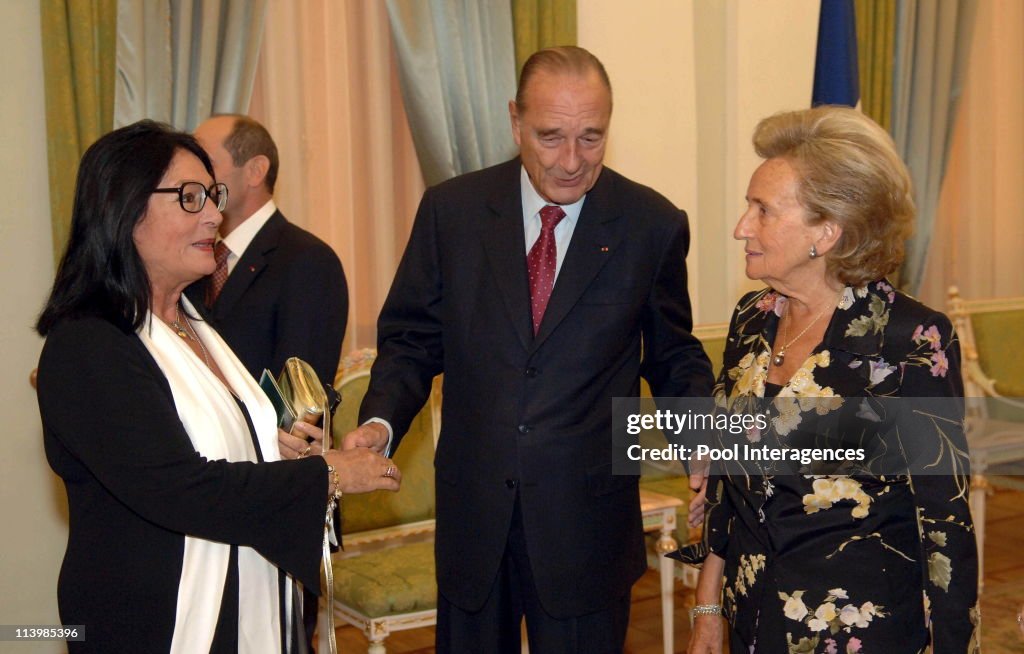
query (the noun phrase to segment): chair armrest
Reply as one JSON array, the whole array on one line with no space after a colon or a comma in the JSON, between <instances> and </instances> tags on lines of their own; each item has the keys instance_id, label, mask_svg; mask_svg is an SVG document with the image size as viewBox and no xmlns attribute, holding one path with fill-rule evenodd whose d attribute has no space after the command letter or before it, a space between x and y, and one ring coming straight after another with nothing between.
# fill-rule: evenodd
<instances>
[{"instance_id":1,"label":"chair armrest","mask_svg":"<svg viewBox=\"0 0 1024 654\"><path fill-rule=\"evenodd\" d=\"M435 521L431 519L388 527L364 531L343 535L344 550L336 553L334 558L346 558L373 551L395 547L403 544L432 539L435 532Z\"/></svg>"},{"instance_id":2,"label":"chair armrest","mask_svg":"<svg viewBox=\"0 0 1024 654\"><path fill-rule=\"evenodd\" d=\"M977 358L967 358L964 362L963 369L965 374L976 384L983 390L986 395L994 397L1002 397L995 388L995 380L986 375L978 362Z\"/></svg>"}]
</instances>

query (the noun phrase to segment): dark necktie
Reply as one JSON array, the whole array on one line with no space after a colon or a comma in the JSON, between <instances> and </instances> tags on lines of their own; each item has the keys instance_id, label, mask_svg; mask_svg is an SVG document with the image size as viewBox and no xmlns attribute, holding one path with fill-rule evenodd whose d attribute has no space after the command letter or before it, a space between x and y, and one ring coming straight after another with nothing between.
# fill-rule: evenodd
<instances>
[{"instance_id":1,"label":"dark necktie","mask_svg":"<svg viewBox=\"0 0 1024 654\"><path fill-rule=\"evenodd\" d=\"M213 273L212 273L207 295L207 305L212 307L220 293L228 277L228 258L232 251L226 245L223 240L216 242L214 250L216 267Z\"/></svg>"},{"instance_id":2,"label":"dark necktie","mask_svg":"<svg viewBox=\"0 0 1024 654\"><path fill-rule=\"evenodd\" d=\"M554 229L566 213L558 206L548 205L539 210L542 224L540 234L527 256L534 335L538 333L553 287L556 269L557 252Z\"/></svg>"}]
</instances>

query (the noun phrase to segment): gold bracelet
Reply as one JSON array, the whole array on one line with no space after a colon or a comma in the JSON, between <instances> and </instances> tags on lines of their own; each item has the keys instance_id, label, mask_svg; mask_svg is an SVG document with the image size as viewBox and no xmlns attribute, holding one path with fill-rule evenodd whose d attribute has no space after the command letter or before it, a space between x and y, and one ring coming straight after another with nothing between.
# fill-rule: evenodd
<instances>
[{"instance_id":1,"label":"gold bracelet","mask_svg":"<svg viewBox=\"0 0 1024 654\"><path fill-rule=\"evenodd\" d=\"M340 501L343 495L341 488L340 489L341 484L340 475L334 466L327 463L327 467L331 482L334 486L334 490L331 496L333 500Z\"/></svg>"}]
</instances>

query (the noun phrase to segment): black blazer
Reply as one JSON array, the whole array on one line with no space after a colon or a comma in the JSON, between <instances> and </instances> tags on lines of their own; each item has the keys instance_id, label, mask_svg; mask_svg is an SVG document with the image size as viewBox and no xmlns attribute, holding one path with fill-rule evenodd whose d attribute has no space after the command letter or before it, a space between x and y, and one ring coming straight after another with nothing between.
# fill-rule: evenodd
<instances>
[{"instance_id":1,"label":"black blazer","mask_svg":"<svg viewBox=\"0 0 1024 654\"><path fill-rule=\"evenodd\" d=\"M328 245L310 233L290 223L277 211L259 231L237 263L212 308L205 305L206 289L210 278L205 278L189 287L187 294L196 306L204 307L207 317L254 377L258 379L265 367L276 377L288 357L298 356L311 364L323 383L333 383L340 359L348 311L348 295L345 277L339 258Z\"/></svg>"},{"instance_id":2,"label":"black blazer","mask_svg":"<svg viewBox=\"0 0 1024 654\"><path fill-rule=\"evenodd\" d=\"M250 546L311 588L317 588L328 475L321 457L263 464L206 460L197 453L180 420L165 376L139 338L98 317L63 321L49 332L39 362L38 395L47 461L66 484L69 509L69 537L58 585L59 612L63 624L87 624L87 642L68 644L71 652L114 652L167 651L171 643L186 534L226 543Z\"/></svg>"},{"instance_id":3,"label":"black blazer","mask_svg":"<svg viewBox=\"0 0 1024 654\"><path fill-rule=\"evenodd\" d=\"M424 194L407 248L378 322L378 354L359 418L376 416L389 420L399 440L428 396L432 377L444 372L442 430L436 454L437 526L436 549L439 592L468 611L483 605L502 557L517 492L538 593L546 610L560 619L603 609L627 592L646 567L636 476L612 476L612 397L638 395L641 373L658 395L709 395L713 376L702 346L692 335L685 260L689 239L686 215L658 194L606 168L587 196L537 337L532 331L520 185L520 163L518 159L434 186Z\"/></svg>"}]
</instances>

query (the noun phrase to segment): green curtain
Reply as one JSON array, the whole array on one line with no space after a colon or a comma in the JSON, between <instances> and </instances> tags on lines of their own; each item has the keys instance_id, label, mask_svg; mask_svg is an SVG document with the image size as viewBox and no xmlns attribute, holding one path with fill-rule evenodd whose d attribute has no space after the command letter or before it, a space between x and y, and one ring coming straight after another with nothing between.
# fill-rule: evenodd
<instances>
[{"instance_id":1,"label":"green curtain","mask_svg":"<svg viewBox=\"0 0 1024 654\"><path fill-rule=\"evenodd\" d=\"M89 145L112 128L114 104L117 0L40 0L41 25L42 29L51 215L55 260L59 260L65 246L69 231L75 179L80 158Z\"/></svg>"},{"instance_id":2,"label":"green curtain","mask_svg":"<svg viewBox=\"0 0 1024 654\"><path fill-rule=\"evenodd\" d=\"M431 186L455 176L511 159L516 151L509 127L507 103L515 95L516 87L512 18L508 0L387 0L388 15L398 66L402 96L415 148L426 185Z\"/></svg>"},{"instance_id":3,"label":"green curtain","mask_svg":"<svg viewBox=\"0 0 1024 654\"><path fill-rule=\"evenodd\" d=\"M122 126L144 118L151 118L172 124L176 128L190 131L212 113L247 113L263 34L267 0L160 0L118 0L119 10L118 22L117 79L114 126Z\"/></svg>"},{"instance_id":4,"label":"green curtain","mask_svg":"<svg viewBox=\"0 0 1024 654\"><path fill-rule=\"evenodd\" d=\"M576 0L511 0L517 78L527 58L534 52L542 48L560 45L576 45L577 37Z\"/></svg>"},{"instance_id":5,"label":"green curtain","mask_svg":"<svg viewBox=\"0 0 1024 654\"><path fill-rule=\"evenodd\" d=\"M896 27L896 0L856 0L855 5L859 78L862 111L887 130L891 131L893 73Z\"/></svg>"}]
</instances>

